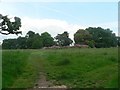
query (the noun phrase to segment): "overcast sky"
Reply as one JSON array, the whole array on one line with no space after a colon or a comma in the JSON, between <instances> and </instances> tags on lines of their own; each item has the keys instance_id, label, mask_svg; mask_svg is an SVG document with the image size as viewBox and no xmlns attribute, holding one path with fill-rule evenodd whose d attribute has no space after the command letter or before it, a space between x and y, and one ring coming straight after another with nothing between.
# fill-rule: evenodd
<instances>
[{"instance_id":1,"label":"overcast sky","mask_svg":"<svg viewBox=\"0 0 120 90\"><path fill-rule=\"evenodd\" d=\"M1 2L0 5L0 13L4 15L9 15L9 17L13 17L16 16L20 17L22 21L22 25L21 29L23 33L22 37L23 36L30 30L40 34L46 31L52 35L53 37L57 35L58 33L62 33L67 30L70 35L70 38L73 39L73 34L79 29L84 29L88 27L99 27L97 26L107 29L105 28L110 28L117 36L118 34L118 2ZM6 35L0 35L0 41L7 38L15 38L19 36L13 35L4 36Z\"/></svg>"}]
</instances>

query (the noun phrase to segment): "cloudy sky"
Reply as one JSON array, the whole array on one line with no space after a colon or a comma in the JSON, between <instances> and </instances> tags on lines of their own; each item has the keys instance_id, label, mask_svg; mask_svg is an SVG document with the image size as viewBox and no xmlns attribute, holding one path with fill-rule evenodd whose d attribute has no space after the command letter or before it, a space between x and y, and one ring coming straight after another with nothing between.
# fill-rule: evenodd
<instances>
[{"instance_id":1,"label":"cloudy sky","mask_svg":"<svg viewBox=\"0 0 120 90\"><path fill-rule=\"evenodd\" d=\"M118 22L118 2L1 2L0 5L0 13L4 15L9 15L10 18L17 16L21 18L22 24L21 31L22 29L23 35L21 36L25 36L26 33L30 30L40 34L47 31L48 32L54 37L59 33L63 33L64 31L68 31L70 35L70 38L73 39L73 34L79 29L84 29L88 27L97 27L99 26L103 28L110 28L117 36L118 34ZM0 35L0 41L7 38L15 38L19 36L13 35L7 35L9 36L4 35Z\"/></svg>"}]
</instances>

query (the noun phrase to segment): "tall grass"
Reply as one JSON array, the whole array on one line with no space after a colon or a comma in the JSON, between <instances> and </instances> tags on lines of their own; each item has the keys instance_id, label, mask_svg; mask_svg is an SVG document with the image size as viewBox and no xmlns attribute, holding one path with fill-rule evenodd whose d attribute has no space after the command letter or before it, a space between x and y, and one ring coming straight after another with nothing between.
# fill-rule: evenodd
<instances>
[{"instance_id":1,"label":"tall grass","mask_svg":"<svg viewBox=\"0 0 120 90\"><path fill-rule=\"evenodd\" d=\"M33 87L35 83L39 76L39 72L43 72L46 73L47 80L51 81L54 85L59 85L63 84L69 87L88 88L100 87L109 88L114 88L118 87L118 52L117 48L98 48L100 49L92 48L80 48L78 49L72 48L70 49L58 49L38 50L24 50L16 51L18 50L8 51L3 51L3 87L13 87L20 88Z\"/></svg>"},{"instance_id":2,"label":"tall grass","mask_svg":"<svg viewBox=\"0 0 120 90\"><path fill-rule=\"evenodd\" d=\"M99 49L71 49L53 50L48 50L43 52L45 55L40 56L45 58L45 67L48 79L48 80L52 80L56 81L53 83L58 84L64 84L68 86L69 87L89 88L92 87L111 87L113 88L118 87L118 65L118 53L117 48L103 48ZM71 62L64 65L64 62L67 57L67 62ZM62 61L63 65L61 65L61 64ZM60 65L57 64L59 64L60 62Z\"/></svg>"},{"instance_id":3,"label":"tall grass","mask_svg":"<svg viewBox=\"0 0 120 90\"><path fill-rule=\"evenodd\" d=\"M2 86L3 88L12 86L12 85L17 78L23 73L25 65L26 65L28 56L29 56L29 53L24 51L12 50L8 51L3 51L2 54Z\"/></svg>"}]
</instances>

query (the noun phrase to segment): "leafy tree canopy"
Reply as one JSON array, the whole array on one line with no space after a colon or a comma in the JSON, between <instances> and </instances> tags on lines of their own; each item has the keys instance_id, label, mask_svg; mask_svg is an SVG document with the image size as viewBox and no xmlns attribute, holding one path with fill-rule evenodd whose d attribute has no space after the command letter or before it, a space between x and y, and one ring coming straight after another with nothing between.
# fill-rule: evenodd
<instances>
[{"instance_id":1,"label":"leafy tree canopy","mask_svg":"<svg viewBox=\"0 0 120 90\"><path fill-rule=\"evenodd\" d=\"M57 41L57 45L62 46L70 46L68 45L72 44L73 41L69 38L69 36L68 32L65 31L64 33L60 34L58 34L55 38Z\"/></svg>"},{"instance_id":2,"label":"leafy tree canopy","mask_svg":"<svg viewBox=\"0 0 120 90\"><path fill-rule=\"evenodd\" d=\"M21 26L21 19L18 17L14 17L14 21L13 22L9 19L11 18L8 18L7 14L6 16L3 16L1 13L0 16L0 33L5 35L12 34L16 34L17 35L23 32L19 31L19 30Z\"/></svg>"},{"instance_id":3,"label":"leafy tree canopy","mask_svg":"<svg viewBox=\"0 0 120 90\"><path fill-rule=\"evenodd\" d=\"M115 33L114 33L109 29L104 29L100 27L95 28L97 27L90 27L85 29L88 31L89 31L90 34L92 34L92 40L96 41L95 42L95 46L99 48L100 47L113 47L117 46L117 39Z\"/></svg>"},{"instance_id":4,"label":"leafy tree canopy","mask_svg":"<svg viewBox=\"0 0 120 90\"><path fill-rule=\"evenodd\" d=\"M47 32L45 32L41 34L41 37L43 41L43 46L48 47L54 45L54 40L52 36L51 38L51 35Z\"/></svg>"},{"instance_id":5,"label":"leafy tree canopy","mask_svg":"<svg viewBox=\"0 0 120 90\"><path fill-rule=\"evenodd\" d=\"M74 35L74 40L76 44L86 44L87 42L87 41L91 40L92 35L87 31L83 29L79 29Z\"/></svg>"}]
</instances>

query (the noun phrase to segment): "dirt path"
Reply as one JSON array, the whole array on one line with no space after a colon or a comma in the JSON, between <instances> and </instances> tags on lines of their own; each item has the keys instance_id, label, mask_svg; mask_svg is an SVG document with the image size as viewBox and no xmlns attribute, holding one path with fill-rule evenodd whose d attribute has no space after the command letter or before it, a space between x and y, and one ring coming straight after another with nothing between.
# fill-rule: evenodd
<instances>
[{"instance_id":1,"label":"dirt path","mask_svg":"<svg viewBox=\"0 0 120 90\"><path fill-rule=\"evenodd\" d=\"M46 77L46 73L45 73L43 61L41 60L40 66L40 70L38 79L35 84L34 88L62 88L62 90L66 90L67 87L65 85L57 86L52 83L53 82L47 81Z\"/></svg>"},{"instance_id":2,"label":"dirt path","mask_svg":"<svg viewBox=\"0 0 120 90\"><path fill-rule=\"evenodd\" d=\"M46 79L46 77L45 73L41 72L40 71L40 75L37 82L34 87L35 88L48 88L50 85L50 81L49 83Z\"/></svg>"},{"instance_id":3,"label":"dirt path","mask_svg":"<svg viewBox=\"0 0 120 90\"><path fill-rule=\"evenodd\" d=\"M51 87L52 90L55 89L55 90L59 88L61 90L66 90L67 88L65 85L57 86L54 85L50 82L46 80L46 77L45 73L41 72L40 75L38 82L35 84L34 88L47 88L49 90Z\"/></svg>"},{"instance_id":4,"label":"dirt path","mask_svg":"<svg viewBox=\"0 0 120 90\"><path fill-rule=\"evenodd\" d=\"M51 85L49 84L51 83L46 80L46 76L44 68L43 60L39 60L41 61L40 64L40 68L39 66L40 70L38 80L37 80L35 85L34 88L47 88Z\"/></svg>"}]
</instances>

